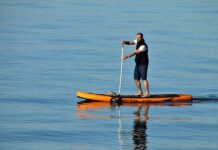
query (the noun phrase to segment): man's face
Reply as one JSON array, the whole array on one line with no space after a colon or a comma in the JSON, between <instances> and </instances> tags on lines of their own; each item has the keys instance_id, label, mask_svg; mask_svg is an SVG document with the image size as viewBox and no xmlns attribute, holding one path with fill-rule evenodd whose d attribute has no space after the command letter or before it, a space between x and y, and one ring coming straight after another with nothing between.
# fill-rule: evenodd
<instances>
[{"instance_id":1,"label":"man's face","mask_svg":"<svg viewBox=\"0 0 218 150\"><path fill-rule=\"evenodd\" d=\"M142 36L140 35L136 35L136 38L137 42L140 42L142 38Z\"/></svg>"}]
</instances>

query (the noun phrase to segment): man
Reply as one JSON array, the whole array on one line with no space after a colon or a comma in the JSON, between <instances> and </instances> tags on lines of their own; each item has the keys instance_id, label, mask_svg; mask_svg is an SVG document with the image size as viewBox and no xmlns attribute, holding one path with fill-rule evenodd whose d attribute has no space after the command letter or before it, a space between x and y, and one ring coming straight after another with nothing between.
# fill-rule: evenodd
<instances>
[{"instance_id":1,"label":"man","mask_svg":"<svg viewBox=\"0 0 218 150\"><path fill-rule=\"evenodd\" d=\"M147 79L147 71L149 62L148 55L148 47L144 40L143 35L142 33L137 33L136 38L136 40L132 41L121 41L121 44L132 45L136 45L136 50L133 51L135 52L130 53L122 58L124 60L125 60L135 55L135 64L136 62L134 73L134 78L135 84L137 88L137 93L136 95L143 97L149 97L149 85ZM141 79L145 89L145 93L143 94L141 86L140 79Z\"/></svg>"}]
</instances>

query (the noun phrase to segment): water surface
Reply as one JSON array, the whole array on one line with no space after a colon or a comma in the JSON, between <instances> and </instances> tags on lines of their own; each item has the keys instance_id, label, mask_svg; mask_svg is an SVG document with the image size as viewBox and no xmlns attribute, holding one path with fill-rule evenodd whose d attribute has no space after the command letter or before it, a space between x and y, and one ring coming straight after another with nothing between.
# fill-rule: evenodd
<instances>
[{"instance_id":1,"label":"water surface","mask_svg":"<svg viewBox=\"0 0 218 150\"><path fill-rule=\"evenodd\" d=\"M143 149L170 149L215 150L218 146L217 142L218 134L217 130L218 122L217 115L218 83L217 79L218 69L217 49L218 45L218 4L216 0L202 1L193 0L177 1L169 0L163 1L159 0L155 1L106 1L94 0L85 2L76 0L52 1L36 1L30 0L12 1L1 0L0 5L0 127L0 148L5 150L18 149L54 149L133 149L139 146ZM148 77L151 93L191 93L195 98L194 102L187 105L177 106L167 105L149 105L149 111L146 118L141 114L141 119L133 114L139 106L113 106L107 105L96 108L78 109L78 103L82 100L74 96L77 90L81 90L104 94L107 90L118 91L120 62L120 40L134 40L136 32L143 32L149 48L150 63ZM127 94L135 93L135 87L133 81L133 74L134 62L132 58L124 62L123 82L122 93ZM126 54L133 50L134 46L128 46L124 48Z\"/></svg>"}]
</instances>

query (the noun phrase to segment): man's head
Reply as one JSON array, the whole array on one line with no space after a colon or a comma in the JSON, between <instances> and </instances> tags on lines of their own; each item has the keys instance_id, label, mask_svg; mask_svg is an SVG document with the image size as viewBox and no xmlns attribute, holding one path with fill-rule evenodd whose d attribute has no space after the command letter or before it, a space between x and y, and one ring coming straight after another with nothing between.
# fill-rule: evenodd
<instances>
[{"instance_id":1,"label":"man's head","mask_svg":"<svg viewBox=\"0 0 218 150\"><path fill-rule=\"evenodd\" d=\"M139 32L139 33L136 34L136 38L137 42L140 42L143 38L143 34Z\"/></svg>"}]
</instances>

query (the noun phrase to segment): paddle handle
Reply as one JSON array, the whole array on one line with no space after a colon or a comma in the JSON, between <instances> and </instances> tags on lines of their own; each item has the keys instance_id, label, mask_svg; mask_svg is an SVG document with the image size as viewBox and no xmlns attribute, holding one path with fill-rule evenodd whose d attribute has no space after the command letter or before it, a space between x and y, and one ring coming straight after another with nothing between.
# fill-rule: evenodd
<instances>
[{"instance_id":1,"label":"paddle handle","mask_svg":"<svg viewBox=\"0 0 218 150\"><path fill-rule=\"evenodd\" d=\"M120 76L119 85L119 89L118 93L120 96L122 84L122 80L123 68L123 59L122 59L124 55L124 46L122 43L121 54L121 63Z\"/></svg>"}]
</instances>

